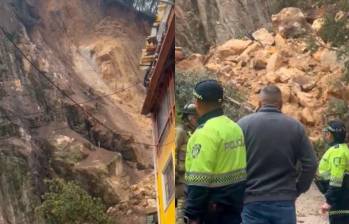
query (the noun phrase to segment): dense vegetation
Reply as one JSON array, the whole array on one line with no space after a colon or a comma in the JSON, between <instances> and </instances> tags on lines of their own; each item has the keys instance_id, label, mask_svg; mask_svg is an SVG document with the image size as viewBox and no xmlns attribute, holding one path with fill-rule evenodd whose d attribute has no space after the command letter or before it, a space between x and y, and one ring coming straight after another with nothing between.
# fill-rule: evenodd
<instances>
[{"instance_id":1,"label":"dense vegetation","mask_svg":"<svg viewBox=\"0 0 349 224\"><path fill-rule=\"evenodd\" d=\"M37 209L38 215L42 216L46 221L47 224L110 224L114 223L105 213L106 208L105 207L100 199L92 197L78 185L73 182L67 182L61 179L55 179L47 182L49 190L43 197L43 203Z\"/></svg>"}]
</instances>

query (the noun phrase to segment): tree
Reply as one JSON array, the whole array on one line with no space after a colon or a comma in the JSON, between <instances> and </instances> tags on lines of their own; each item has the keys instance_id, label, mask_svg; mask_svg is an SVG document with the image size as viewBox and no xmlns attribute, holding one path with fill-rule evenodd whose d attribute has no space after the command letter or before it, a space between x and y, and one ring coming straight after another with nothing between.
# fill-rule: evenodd
<instances>
[{"instance_id":1,"label":"tree","mask_svg":"<svg viewBox=\"0 0 349 224\"><path fill-rule=\"evenodd\" d=\"M92 197L84 190L79 186L73 182L67 182L61 179L56 179L47 181L49 190L43 197L43 202L37 209L38 215L42 216L45 219L47 224L114 224L105 212L105 207L100 199Z\"/></svg>"}]
</instances>

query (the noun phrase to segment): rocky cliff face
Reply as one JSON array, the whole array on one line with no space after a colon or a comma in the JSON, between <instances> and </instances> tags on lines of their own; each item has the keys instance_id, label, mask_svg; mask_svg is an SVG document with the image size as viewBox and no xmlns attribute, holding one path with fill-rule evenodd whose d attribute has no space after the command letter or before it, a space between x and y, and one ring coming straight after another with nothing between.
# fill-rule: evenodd
<instances>
[{"instance_id":1,"label":"rocky cliff face","mask_svg":"<svg viewBox=\"0 0 349 224\"><path fill-rule=\"evenodd\" d=\"M40 195L45 192L44 178L60 177L77 181L94 196L101 197L107 206L113 206L122 202L126 203L131 198L129 186L137 183L152 172L151 146L143 143L151 143L151 134L149 121L139 116L144 93L141 83L143 74L137 68L139 58L149 26L139 13L114 3L107 4L103 1L8 0L0 2L0 25L6 30L8 38L16 43L21 50L40 70L41 74L35 69L0 31L0 170L0 224L33 224L45 222L35 215L35 208L40 202ZM135 202L146 208L155 205L139 200ZM46 75L62 92L54 88L42 74ZM66 96L72 98L78 105L69 100ZM155 195L150 195L147 200L153 199Z\"/></svg>"},{"instance_id":2,"label":"rocky cliff face","mask_svg":"<svg viewBox=\"0 0 349 224\"><path fill-rule=\"evenodd\" d=\"M244 36L260 27L268 26L270 22L271 4L271 0L260 0L256 1L244 0L238 0L234 1L228 0L209 0L205 1L195 0L190 1L180 0L176 0L176 44L192 52L205 53L213 46L221 44L231 38L243 37Z\"/></svg>"}]
</instances>

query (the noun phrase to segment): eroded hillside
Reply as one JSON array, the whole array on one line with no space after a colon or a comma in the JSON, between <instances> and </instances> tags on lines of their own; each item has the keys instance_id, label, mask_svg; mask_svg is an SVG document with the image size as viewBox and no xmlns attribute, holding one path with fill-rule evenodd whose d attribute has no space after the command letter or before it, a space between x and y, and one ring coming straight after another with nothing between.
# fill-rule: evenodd
<instances>
[{"instance_id":1,"label":"eroded hillside","mask_svg":"<svg viewBox=\"0 0 349 224\"><path fill-rule=\"evenodd\" d=\"M44 222L35 216L34 208L40 203L40 197L46 190L44 179L58 177L76 181L93 196L101 197L112 215L132 214L139 221L143 210L155 206L155 196L152 187L152 140L149 120L139 115L145 91L143 87L143 73L137 69L140 55L149 26L146 17L134 10L113 2L85 0L70 1L42 0L9 0L0 2L0 24L7 33L0 32L1 41L0 46L1 111L0 132L1 141L0 158L0 224L31 224ZM142 193L130 192L137 188ZM140 181L142 188L136 186ZM19 46L17 50L12 42Z\"/></svg>"}]
</instances>

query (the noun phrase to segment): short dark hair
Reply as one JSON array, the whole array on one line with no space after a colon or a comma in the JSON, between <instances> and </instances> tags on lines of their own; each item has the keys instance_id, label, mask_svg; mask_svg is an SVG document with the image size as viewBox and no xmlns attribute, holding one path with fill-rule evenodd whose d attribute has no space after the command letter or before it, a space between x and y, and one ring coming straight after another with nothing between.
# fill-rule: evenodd
<instances>
[{"instance_id":1,"label":"short dark hair","mask_svg":"<svg viewBox=\"0 0 349 224\"><path fill-rule=\"evenodd\" d=\"M263 101L265 101L265 103L271 103L271 104L280 102L282 99L282 93L279 87L278 87L274 85L268 85L261 90L260 95Z\"/></svg>"}]
</instances>

